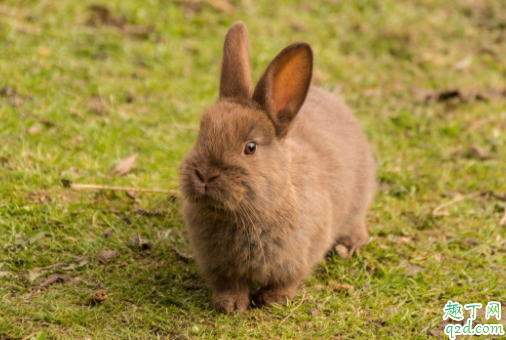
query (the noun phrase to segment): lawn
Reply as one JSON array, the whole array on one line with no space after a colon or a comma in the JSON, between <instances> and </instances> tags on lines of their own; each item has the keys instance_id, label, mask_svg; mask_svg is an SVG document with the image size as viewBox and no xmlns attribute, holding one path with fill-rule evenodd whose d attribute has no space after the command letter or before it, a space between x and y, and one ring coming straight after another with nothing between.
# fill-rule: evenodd
<instances>
[{"instance_id":1,"label":"lawn","mask_svg":"<svg viewBox=\"0 0 506 340\"><path fill-rule=\"evenodd\" d=\"M476 322L489 323L483 312L488 301L506 302L506 226L500 224L506 207L506 3L502 0L339 1L197 0L90 0L2 0L0 10L0 340L43 339L185 339L189 338L410 339L449 338L444 335L443 309L447 301L484 304ZM371 237L368 246L350 260L332 254L313 271L288 306L250 310L249 314L225 315L213 311L210 290L205 286L194 262L183 253L191 253L178 210L178 166L197 138L200 113L217 98L222 43L228 27L238 19L249 27L253 76L256 81L272 58L286 45L301 40L311 43L315 57L313 83L343 97L361 121L378 161L379 192L368 216ZM68 184L91 184L163 190L159 192L135 192L71 189ZM121 160L136 154L136 163L124 176L113 172Z\"/></svg>"}]
</instances>

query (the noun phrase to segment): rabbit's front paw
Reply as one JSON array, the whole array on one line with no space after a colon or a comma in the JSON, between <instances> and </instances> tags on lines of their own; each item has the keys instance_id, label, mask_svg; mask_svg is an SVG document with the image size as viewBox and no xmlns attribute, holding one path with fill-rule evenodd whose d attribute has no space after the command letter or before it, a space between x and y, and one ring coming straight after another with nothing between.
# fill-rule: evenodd
<instances>
[{"instance_id":1,"label":"rabbit's front paw","mask_svg":"<svg viewBox=\"0 0 506 340\"><path fill-rule=\"evenodd\" d=\"M265 287L261 288L257 296L256 303L260 306L268 306L274 303L281 305L286 305L288 300L292 299L295 294L297 289L297 285L293 286L279 287Z\"/></svg>"},{"instance_id":2,"label":"rabbit's front paw","mask_svg":"<svg viewBox=\"0 0 506 340\"><path fill-rule=\"evenodd\" d=\"M213 292L213 303L215 308L219 311L224 313L237 312L245 312L248 310L249 302L249 297L247 292L225 291L219 292Z\"/></svg>"}]
</instances>

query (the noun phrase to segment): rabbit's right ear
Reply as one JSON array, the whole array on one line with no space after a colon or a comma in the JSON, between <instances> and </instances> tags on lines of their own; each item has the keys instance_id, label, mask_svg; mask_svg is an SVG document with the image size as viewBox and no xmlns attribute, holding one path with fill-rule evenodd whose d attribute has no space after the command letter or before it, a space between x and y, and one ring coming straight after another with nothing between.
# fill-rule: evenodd
<instances>
[{"instance_id":1,"label":"rabbit's right ear","mask_svg":"<svg viewBox=\"0 0 506 340\"><path fill-rule=\"evenodd\" d=\"M252 95L252 84L249 57L248 31L244 23L239 21L231 26L227 34L224 44L219 96L222 98L229 98L250 99Z\"/></svg>"},{"instance_id":2,"label":"rabbit's right ear","mask_svg":"<svg viewBox=\"0 0 506 340\"><path fill-rule=\"evenodd\" d=\"M299 42L291 45L282 50L270 64L260 79L254 91L253 98L269 115L276 129L276 133L278 137L282 137L286 135L290 125L305 101L309 88L312 75L313 55L312 50L309 44L303 42Z\"/></svg>"}]
</instances>

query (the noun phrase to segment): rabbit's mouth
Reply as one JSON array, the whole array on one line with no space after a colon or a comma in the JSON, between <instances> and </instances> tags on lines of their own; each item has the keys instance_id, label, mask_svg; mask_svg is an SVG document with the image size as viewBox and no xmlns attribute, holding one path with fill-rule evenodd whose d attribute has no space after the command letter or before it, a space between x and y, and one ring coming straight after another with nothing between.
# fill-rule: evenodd
<instances>
[{"instance_id":1,"label":"rabbit's mouth","mask_svg":"<svg viewBox=\"0 0 506 340\"><path fill-rule=\"evenodd\" d=\"M200 196L195 199L194 203L198 204L203 207L211 207L220 206L221 204L220 202L214 199L210 196L206 194Z\"/></svg>"},{"instance_id":2,"label":"rabbit's mouth","mask_svg":"<svg viewBox=\"0 0 506 340\"><path fill-rule=\"evenodd\" d=\"M221 193L219 194L215 192L207 192L202 194L195 198L194 203L198 205L202 208L210 209L216 211L227 211L232 212L238 209L239 202L230 197L229 199L225 199Z\"/></svg>"},{"instance_id":3,"label":"rabbit's mouth","mask_svg":"<svg viewBox=\"0 0 506 340\"><path fill-rule=\"evenodd\" d=\"M223 209L227 207L226 199L227 195L222 193L219 186L211 185L204 185L196 181L192 181L191 185L186 192L186 194L183 194L186 200L203 208L218 208Z\"/></svg>"}]
</instances>

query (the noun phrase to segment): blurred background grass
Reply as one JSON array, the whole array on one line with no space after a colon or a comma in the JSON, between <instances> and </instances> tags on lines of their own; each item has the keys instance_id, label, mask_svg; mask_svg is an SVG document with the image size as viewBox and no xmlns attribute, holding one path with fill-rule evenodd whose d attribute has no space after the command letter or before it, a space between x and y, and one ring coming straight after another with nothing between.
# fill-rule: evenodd
<instances>
[{"instance_id":1,"label":"blurred background grass","mask_svg":"<svg viewBox=\"0 0 506 340\"><path fill-rule=\"evenodd\" d=\"M504 301L505 229L498 224L504 212L506 160L506 3L500 0L334 1L186 1L24 1L4 0L0 2L0 276L0 338L114 339L246 337L259 338L426 338L442 336L441 311L448 298L462 303ZM60 181L145 188L178 189L178 165L197 137L200 112L216 99L223 40L229 25L239 19L249 27L253 76L256 80L272 58L285 46L298 39L311 43L315 54L314 84L344 97L362 122L379 162L380 191L370 214L371 242L358 257L346 262L335 255L315 269L291 307L252 311L248 316L226 316L215 314L210 304L210 291L204 287L193 262L186 263L170 248L188 249L176 200L163 194L137 194L129 197L122 192L77 192L64 187ZM137 166L124 177L110 174L120 160L137 152ZM110 295L102 305L90 306L87 297L102 288ZM116 257L105 261L100 255L103 250L117 251ZM335 282L354 286L353 292L336 289ZM61 275L59 282L43 285L54 274ZM134 237L144 239L145 248L131 243Z\"/></svg>"}]
</instances>

